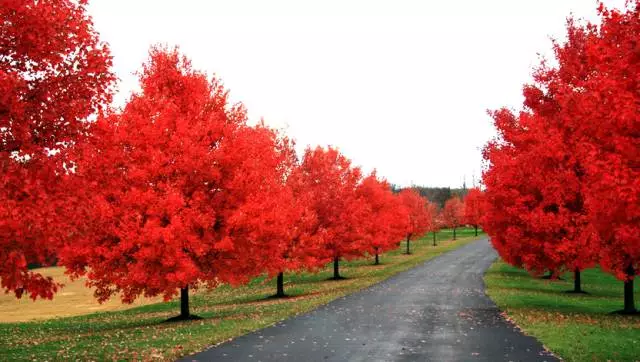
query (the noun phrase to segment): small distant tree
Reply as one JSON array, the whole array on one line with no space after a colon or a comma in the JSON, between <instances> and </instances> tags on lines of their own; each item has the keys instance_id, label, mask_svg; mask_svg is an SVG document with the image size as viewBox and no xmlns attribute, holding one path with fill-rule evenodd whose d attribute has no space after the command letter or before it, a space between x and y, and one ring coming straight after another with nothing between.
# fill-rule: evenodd
<instances>
[{"instance_id":1,"label":"small distant tree","mask_svg":"<svg viewBox=\"0 0 640 362\"><path fill-rule=\"evenodd\" d=\"M428 202L427 207L427 212L429 216L430 220L430 226L428 231L432 232L433 240L433 246L437 246L436 235L441 228L440 214L437 204L432 202Z\"/></svg>"},{"instance_id":2,"label":"small distant tree","mask_svg":"<svg viewBox=\"0 0 640 362\"><path fill-rule=\"evenodd\" d=\"M403 189L399 195L400 199L405 209L406 219L405 230L404 234L406 238L406 250L405 254L411 254L410 245L412 238L421 236L425 234L429 228L430 222L430 216L428 215L427 204L427 200L420 196L419 192L414 189Z\"/></svg>"},{"instance_id":3,"label":"small distant tree","mask_svg":"<svg viewBox=\"0 0 640 362\"><path fill-rule=\"evenodd\" d=\"M477 188L471 188L468 192L464 200L464 204L465 208L464 213L464 217L466 224L473 226L475 231L475 236L478 236L478 229L482 215L482 198L483 194L482 191Z\"/></svg>"},{"instance_id":4,"label":"small distant tree","mask_svg":"<svg viewBox=\"0 0 640 362\"><path fill-rule=\"evenodd\" d=\"M366 216L366 237L363 241L363 248L369 253L375 256L375 265L379 265L379 255L396 247L398 242L404 235L406 219L405 211L399 197L393 194L385 180L379 180L374 172L363 180L358 187L358 198L367 205Z\"/></svg>"},{"instance_id":5,"label":"small distant tree","mask_svg":"<svg viewBox=\"0 0 640 362\"><path fill-rule=\"evenodd\" d=\"M443 220L446 226L453 229L453 240L456 240L456 229L463 224L464 218L464 205L460 198L454 196L446 202L444 207L442 213Z\"/></svg>"}]
</instances>

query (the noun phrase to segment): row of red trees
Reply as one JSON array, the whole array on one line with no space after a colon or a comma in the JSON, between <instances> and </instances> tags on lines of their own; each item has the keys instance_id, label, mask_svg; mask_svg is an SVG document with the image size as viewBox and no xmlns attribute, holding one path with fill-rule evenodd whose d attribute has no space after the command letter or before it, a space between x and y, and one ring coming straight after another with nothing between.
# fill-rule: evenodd
<instances>
[{"instance_id":1,"label":"row of red trees","mask_svg":"<svg viewBox=\"0 0 640 362\"><path fill-rule=\"evenodd\" d=\"M435 203L427 202L426 209L418 206L421 201L424 205L424 200L419 200L419 195L417 191L411 189L411 196L415 201L415 215L419 215L422 220L423 227L415 227L419 232L415 234L406 234L406 254L410 254L410 243L412 236L431 232L433 237L433 246L436 246L436 233L443 228L451 228L453 231L453 240L457 239L456 231L460 226L471 225L475 230L475 236L478 236L478 230L483 214L482 191L477 188L471 188L463 199L455 196L446 201L444 206L440 211ZM407 199L410 190L403 190L401 196L405 205L413 203Z\"/></svg>"},{"instance_id":2,"label":"row of red trees","mask_svg":"<svg viewBox=\"0 0 640 362\"><path fill-rule=\"evenodd\" d=\"M139 297L160 295L169 300L181 291L181 318L189 318L189 289L226 283L239 285L258 275L277 276L277 296L284 296L284 272L317 269L333 261L335 279L339 279L339 260L374 255L378 264L380 254L397 247L400 240L406 238L408 253L410 240L441 227L435 207L410 188L395 195L388 184L373 174L365 176L334 148L308 148L299 160L290 139L262 124L249 126L243 105L229 105L228 94L218 80L192 68L190 61L174 49L154 47L139 73L140 91L133 94L121 110L108 109L115 78L110 70L111 58L107 46L100 42L85 11L85 1L8 1L0 9L3 21L0 43L0 233L0 279L3 289L20 297L26 292L33 298L51 298L61 285L29 268L31 264L64 266L72 277L85 276L101 302L118 293L126 303ZM456 227L462 223L462 202L457 198L443 209L444 224ZM97 115L97 120L88 122L89 115ZM39 36L33 36L32 29L39 29Z\"/></svg>"},{"instance_id":3,"label":"row of red trees","mask_svg":"<svg viewBox=\"0 0 640 362\"><path fill-rule=\"evenodd\" d=\"M597 264L625 282L625 313L636 313L633 297L633 280L640 271L640 53L640 0L628 2L628 8L622 11L599 8L600 24L568 22L566 43L554 43L556 65L544 62L535 70L533 83L524 87L524 109L518 113L503 109L492 113L500 137L488 145L484 152L490 166L484 174L487 208L483 225L501 256L508 262L539 274L548 271L555 275L565 270L575 271L575 292L581 292L580 270Z\"/></svg>"}]
</instances>

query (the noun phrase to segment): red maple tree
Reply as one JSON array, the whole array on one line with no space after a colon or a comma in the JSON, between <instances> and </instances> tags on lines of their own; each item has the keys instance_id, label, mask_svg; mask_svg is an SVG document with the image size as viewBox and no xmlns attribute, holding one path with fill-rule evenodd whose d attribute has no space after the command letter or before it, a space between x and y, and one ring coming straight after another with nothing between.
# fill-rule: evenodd
<instances>
[{"instance_id":1,"label":"red maple tree","mask_svg":"<svg viewBox=\"0 0 640 362\"><path fill-rule=\"evenodd\" d=\"M0 274L0 283L6 292L12 292L19 298L26 292L33 298L51 298L60 286L53 280L27 268L29 264L50 265L56 261L58 247L73 235L66 222L69 207L66 183L68 177L65 165L69 165L68 148L81 140L87 129L86 118L109 102L114 76L110 71L111 59L107 46L100 41L86 12L86 1L59 0L55 1L5 0L0 3L0 127Z\"/></svg>"},{"instance_id":2,"label":"red maple tree","mask_svg":"<svg viewBox=\"0 0 640 362\"><path fill-rule=\"evenodd\" d=\"M440 212L436 203L432 202L428 202L427 207L427 213L430 219L430 226L428 231L432 233L433 239L433 246L437 246L436 236L437 232L439 232L443 225L441 218Z\"/></svg>"},{"instance_id":3,"label":"red maple tree","mask_svg":"<svg viewBox=\"0 0 640 362\"><path fill-rule=\"evenodd\" d=\"M640 118L637 113L640 96L638 89L638 77L640 70L639 46L640 42L640 1L629 1L631 8L625 12L601 8L602 23L598 32L587 26L588 40L586 50L588 61L586 66L596 74L585 79L583 94L574 94L583 107L580 114L568 127L576 126L582 136L584 161L589 179L586 203L599 234L600 246L600 264L625 282L625 295L624 312L636 313L633 289L633 280L640 272L640 183ZM571 103L571 96L564 100Z\"/></svg>"},{"instance_id":4,"label":"red maple tree","mask_svg":"<svg viewBox=\"0 0 640 362\"><path fill-rule=\"evenodd\" d=\"M464 217L465 223L474 227L475 232L475 236L478 236L478 229L482 216L482 200L483 194L481 190L477 188L471 188L466 195L464 199Z\"/></svg>"},{"instance_id":5,"label":"red maple tree","mask_svg":"<svg viewBox=\"0 0 640 362\"><path fill-rule=\"evenodd\" d=\"M385 252L396 248L399 240L405 236L407 215L399 197L392 193L389 183L385 180L379 180L374 172L362 180L357 190L360 201L366 204L367 208L367 215L364 217L367 223L366 230L367 235L363 242L362 248L368 253L375 256L375 265L379 265L379 255Z\"/></svg>"},{"instance_id":6,"label":"red maple tree","mask_svg":"<svg viewBox=\"0 0 640 362\"><path fill-rule=\"evenodd\" d=\"M280 143L272 130L262 127L263 131L271 134L272 141L265 143L266 148L274 144L281 144L279 155L283 156L270 166L276 169L267 175L271 180L263 179L260 183L264 190L253 194L241 208L240 217L233 218L235 227L231 232L233 238L245 237L269 248L243 257L256 259L252 264L259 267L253 269L272 275L276 275L276 293L273 297L286 297L284 286L284 272L307 270L316 270L319 266L318 260L322 252L318 229L317 217L311 206L313 196L302 183L300 169L291 143L284 139ZM268 148L261 151L269 153Z\"/></svg>"},{"instance_id":7,"label":"red maple tree","mask_svg":"<svg viewBox=\"0 0 640 362\"><path fill-rule=\"evenodd\" d=\"M491 239L503 256L515 264L524 264L533 269L564 267L576 271L576 289L579 289L580 270L596 262L625 282L624 313L636 313L633 297L633 279L638 273L640 258L637 235L640 231L639 166L637 105L640 97L635 85L638 80L629 74L636 74L640 61L637 55L638 37L640 33L640 2L633 0L625 10L610 10L600 7L601 21L599 25L588 23L581 25L572 20L568 21L567 42L554 44L557 67L543 63L536 71L533 85L525 87L525 112L516 116L505 110L493 114L499 129L503 133L501 141L490 144L486 154L492 164L484 184L490 184L493 191L488 203L491 210L487 218L497 239ZM522 232L526 238L499 235L507 231Z\"/></svg>"},{"instance_id":8,"label":"red maple tree","mask_svg":"<svg viewBox=\"0 0 640 362\"><path fill-rule=\"evenodd\" d=\"M406 253L407 255L411 253L410 246L410 241L415 237L421 237L429 230L431 219L427 209L427 200L420 196L419 192L411 187L407 189L404 189L399 193L399 197L405 209L405 212L407 219L405 227L404 235L406 239Z\"/></svg>"},{"instance_id":9,"label":"red maple tree","mask_svg":"<svg viewBox=\"0 0 640 362\"><path fill-rule=\"evenodd\" d=\"M456 240L456 229L464 223L464 211L465 209L464 204L459 197L455 196L445 202L444 207L442 211L442 216L444 224L448 227L453 229L453 240Z\"/></svg>"},{"instance_id":10,"label":"red maple tree","mask_svg":"<svg viewBox=\"0 0 640 362\"><path fill-rule=\"evenodd\" d=\"M599 5L600 20L598 24L569 21L566 42L553 44L558 65L553 67L543 64L537 73L535 87L531 87L531 103L553 115L553 127L565 134L570 134L570 143L584 187L583 202L592 226L596 229L598 243L592 243L591 248L599 250L599 264L625 282L625 294L624 313L636 313L633 297L633 280L640 272L640 245L638 236L640 229L640 164L638 105L640 101L637 76L640 65L638 46L640 35L640 1L628 1L626 10L611 10Z\"/></svg>"},{"instance_id":11,"label":"red maple tree","mask_svg":"<svg viewBox=\"0 0 640 362\"><path fill-rule=\"evenodd\" d=\"M499 140L489 144L485 150L485 157L490 161L490 166L483 176L485 185L485 216L482 222L496 248L503 258L514 265L521 266L537 275L549 270L553 278L564 269L576 272L576 291L580 290L579 278L581 270L594 264L594 258L593 231L589 224L583 202L583 183L581 169L570 146L570 134L563 134L553 127L553 118L547 118L534 108L527 107L527 111L523 111L517 116L506 110L495 112L494 117L500 136ZM526 91L525 98L528 105L530 93Z\"/></svg>"},{"instance_id":12,"label":"red maple tree","mask_svg":"<svg viewBox=\"0 0 640 362\"><path fill-rule=\"evenodd\" d=\"M94 136L81 150L76 173L82 184L80 196L84 202L81 240L60 252L61 258L75 276L86 274L98 300L102 301L117 293L121 294L122 301L128 303L140 296L162 295L168 301L180 290L181 313L178 319L192 318L189 308L189 289L201 286L214 287L221 283L242 283L263 271L262 258L251 257L259 252L266 253L276 248L262 244L269 238L256 237L247 232L258 226L245 227L245 214L260 197L271 198L280 183L277 169L289 155L289 150L278 142L273 132L263 127L248 127L243 106L229 106L226 91L215 78L210 80L204 74L192 69L190 62L175 49L154 47L139 76L141 91L133 95L122 111L99 119L95 125Z\"/></svg>"},{"instance_id":13,"label":"red maple tree","mask_svg":"<svg viewBox=\"0 0 640 362\"><path fill-rule=\"evenodd\" d=\"M356 189L362 178L360 169L352 166L350 161L334 148L327 148L317 147L313 149L308 148L305 152L303 159L298 171L299 183L311 196L310 207L316 216L315 224L312 228L317 237L322 250L318 256L318 263L333 261L334 272L333 279L342 279L339 273L339 259L351 259L363 256L367 251L361 248L362 240L366 238L366 206L357 196Z\"/></svg>"}]
</instances>

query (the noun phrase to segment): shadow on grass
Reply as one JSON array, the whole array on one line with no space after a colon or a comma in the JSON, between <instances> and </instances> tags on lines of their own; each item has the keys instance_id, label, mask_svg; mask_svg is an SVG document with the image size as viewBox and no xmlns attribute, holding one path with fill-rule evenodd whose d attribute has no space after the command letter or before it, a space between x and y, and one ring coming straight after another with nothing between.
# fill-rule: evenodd
<instances>
[{"instance_id":1,"label":"shadow on grass","mask_svg":"<svg viewBox=\"0 0 640 362\"><path fill-rule=\"evenodd\" d=\"M575 298L602 299L622 300L620 293L616 290L602 288L598 288L598 285L594 285L584 284L582 292L577 292L564 289L571 286L569 284L565 285L559 284L548 284L544 281L534 284L528 284L518 283L512 279L504 279L500 280L494 279L488 281L492 288L499 289L503 291L524 292L529 292L534 295L537 294L549 294L565 298Z\"/></svg>"},{"instance_id":2,"label":"shadow on grass","mask_svg":"<svg viewBox=\"0 0 640 362\"><path fill-rule=\"evenodd\" d=\"M627 311L623 309L624 310L619 310L608 313L611 315L625 316L637 318L640 318L640 312L639 310Z\"/></svg>"},{"instance_id":3,"label":"shadow on grass","mask_svg":"<svg viewBox=\"0 0 640 362\"><path fill-rule=\"evenodd\" d=\"M204 318L197 315L189 314L191 315L185 316L180 315L172 317L171 317L163 321L162 323L169 323L184 322L200 320L203 320Z\"/></svg>"},{"instance_id":4,"label":"shadow on grass","mask_svg":"<svg viewBox=\"0 0 640 362\"><path fill-rule=\"evenodd\" d=\"M569 294L586 295L590 295L590 293L584 290L577 291L575 290L568 290L564 291L565 294Z\"/></svg>"},{"instance_id":5,"label":"shadow on grass","mask_svg":"<svg viewBox=\"0 0 640 362\"><path fill-rule=\"evenodd\" d=\"M531 285L517 287L506 285L492 285L491 289L498 289L509 294L510 291L514 294L523 293L532 297L543 295L551 296L573 300L584 300L611 299L615 299L605 295L594 294L587 292L583 292L577 293L573 291L569 291L562 289L545 289L544 286L529 286Z\"/></svg>"},{"instance_id":6,"label":"shadow on grass","mask_svg":"<svg viewBox=\"0 0 640 362\"><path fill-rule=\"evenodd\" d=\"M327 281L340 281L350 279L346 277L339 275L341 276L334 276L327 279Z\"/></svg>"},{"instance_id":7,"label":"shadow on grass","mask_svg":"<svg viewBox=\"0 0 640 362\"><path fill-rule=\"evenodd\" d=\"M545 280L530 278L515 278L511 276L502 278L501 279L500 274L509 274L499 272L489 273L488 271L487 276L491 275L488 280L491 287L505 291L524 292L530 292L534 294L544 293L547 294L552 294L556 296L569 298L574 297L579 298L583 297L603 299L621 300L621 295L618 288L604 288L599 284L595 284L583 283L581 293L566 289L573 285L569 282L562 282L560 281L556 283Z\"/></svg>"}]
</instances>

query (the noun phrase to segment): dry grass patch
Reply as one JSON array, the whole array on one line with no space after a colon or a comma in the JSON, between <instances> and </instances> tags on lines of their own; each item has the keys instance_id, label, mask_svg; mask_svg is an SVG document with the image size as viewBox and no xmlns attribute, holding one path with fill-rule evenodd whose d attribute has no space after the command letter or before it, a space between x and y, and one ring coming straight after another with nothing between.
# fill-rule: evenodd
<instances>
[{"instance_id":1,"label":"dry grass patch","mask_svg":"<svg viewBox=\"0 0 640 362\"><path fill-rule=\"evenodd\" d=\"M58 267L40 268L38 271L45 276L51 277L56 281L64 284L64 288L56 294L53 300L40 300L34 301L26 296L17 300L13 294L0 294L0 322L20 322L40 320L62 317L67 317L99 312L114 311L128 309L154 303L162 302L162 298L140 298L130 305L122 304L118 298L114 298L102 304L98 303L93 295L93 290L85 286L86 278L81 278L72 282L64 272L64 268Z\"/></svg>"}]
</instances>

